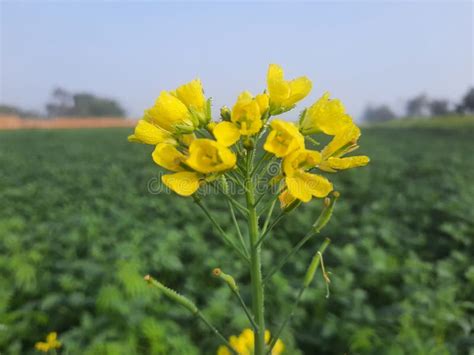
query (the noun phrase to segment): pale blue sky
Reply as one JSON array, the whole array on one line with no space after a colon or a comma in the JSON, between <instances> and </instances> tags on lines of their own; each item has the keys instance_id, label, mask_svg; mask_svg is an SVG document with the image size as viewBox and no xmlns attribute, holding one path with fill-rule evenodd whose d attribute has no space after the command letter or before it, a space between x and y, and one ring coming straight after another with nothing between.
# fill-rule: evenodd
<instances>
[{"instance_id":1,"label":"pale blue sky","mask_svg":"<svg viewBox=\"0 0 474 355\"><path fill-rule=\"evenodd\" d=\"M255 93L264 89L268 63L280 63L289 78L305 74L314 82L313 91L304 103L309 104L327 90L345 102L349 111L357 117L368 102L385 102L399 109L404 99L423 91L434 97L446 97L456 101L473 83L473 6L471 2L397 2L237 3L189 3L115 2L42 2L1 2L0 102L19 105L33 109L42 109L52 88L59 85L72 91L88 91L119 99L131 115L137 116L152 103L162 89L171 89L198 76L202 79L207 95L213 97L215 106L234 103L237 94L246 88Z\"/></svg>"}]
</instances>

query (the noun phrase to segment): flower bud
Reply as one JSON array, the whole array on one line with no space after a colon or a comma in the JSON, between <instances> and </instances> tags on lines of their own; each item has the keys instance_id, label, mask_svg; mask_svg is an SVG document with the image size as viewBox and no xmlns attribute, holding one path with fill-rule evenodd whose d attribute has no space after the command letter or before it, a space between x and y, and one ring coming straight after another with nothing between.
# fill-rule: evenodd
<instances>
[{"instance_id":1,"label":"flower bud","mask_svg":"<svg viewBox=\"0 0 474 355\"><path fill-rule=\"evenodd\" d=\"M244 138L243 144L244 146L247 150L251 150L255 148L255 145L252 139L250 139L247 135L245 140Z\"/></svg>"},{"instance_id":2,"label":"flower bud","mask_svg":"<svg viewBox=\"0 0 474 355\"><path fill-rule=\"evenodd\" d=\"M220 110L220 116L223 121L230 121L231 119L231 113L230 109L226 106L223 106Z\"/></svg>"},{"instance_id":3,"label":"flower bud","mask_svg":"<svg viewBox=\"0 0 474 355\"><path fill-rule=\"evenodd\" d=\"M315 232L319 233L325 226L329 221L332 215L335 205L335 203L340 194L336 191L335 190L332 194L332 198L328 197L324 200L324 204L325 206L323 210L314 224L313 224L312 228Z\"/></svg>"}]
</instances>

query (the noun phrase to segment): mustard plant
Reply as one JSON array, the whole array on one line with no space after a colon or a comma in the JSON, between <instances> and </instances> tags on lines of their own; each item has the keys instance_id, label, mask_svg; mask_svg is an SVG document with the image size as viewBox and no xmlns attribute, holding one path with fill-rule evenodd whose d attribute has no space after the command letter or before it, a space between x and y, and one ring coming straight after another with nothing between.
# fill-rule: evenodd
<instances>
[{"instance_id":1,"label":"mustard plant","mask_svg":"<svg viewBox=\"0 0 474 355\"><path fill-rule=\"evenodd\" d=\"M212 273L227 284L248 318L250 328L244 329L240 335L228 338L219 331L189 299L166 286L148 274L145 280L173 301L184 307L204 322L223 343L217 350L218 355L235 354L280 354L284 352L284 343L278 338L290 320L304 292L310 285L319 268L327 285L331 282L324 266L323 254L329 243L329 239L323 240L306 271L290 312L272 335L265 322L265 285L307 242L321 231L331 218L339 192L335 191L332 182L325 176L343 170L366 165L369 161L368 156L344 156L358 148L358 142L361 132L338 99L331 99L329 93L325 93L312 105L301 112L297 123L274 117L291 110L311 92L312 82L304 76L291 80L285 80L282 68L272 63L268 70L266 91L254 96L248 91L241 92L231 110L225 106L220 109L220 120L212 121L211 99L205 97L201 81L196 79L171 91L162 91L153 106L145 111L143 118L139 121L128 141L154 145L153 161L169 173L162 176L162 183L176 194L193 200L215 228L222 240L248 268L251 283L242 287L250 287L251 303L248 307L239 290L242 286L230 275L217 268ZM261 253L266 243L271 240L272 231L284 217L296 210L303 203L308 203L315 198L322 200L322 211L303 238L273 265L265 265L262 271ZM205 204L205 195L199 191L211 186L225 199L235 230L235 235L229 235ZM319 135L330 136L329 143L320 149ZM240 229L239 219L244 219L248 227L248 234ZM279 212L274 211L279 201Z\"/></svg>"}]
</instances>

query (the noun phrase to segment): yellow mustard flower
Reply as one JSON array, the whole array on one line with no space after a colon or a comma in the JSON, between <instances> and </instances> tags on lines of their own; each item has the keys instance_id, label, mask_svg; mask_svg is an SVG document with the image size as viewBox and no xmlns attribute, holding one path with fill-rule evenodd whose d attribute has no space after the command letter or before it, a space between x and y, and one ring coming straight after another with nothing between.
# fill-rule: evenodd
<instances>
[{"instance_id":1,"label":"yellow mustard flower","mask_svg":"<svg viewBox=\"0 0 474 355\"><path fill-rule=\"evenodd\" d=\"M196 171L205 174L221 172L233 168L236 163L236 155L229 149L219 142L209 139L200 138L193 141L189 148L189 156L186 161L187 165Z\"/></svg>"},{"instance_id":2,"label":"yellow mustard flower","mask_svg":"<svg viewBox=\"0 0 474 355\"><path fill-rule=\"evenodd\" d=\"M213 127L213 134L220 143L226 146L230 146L239 140L242 135L248 136L257 134L261 129L263 125L262 117L269 107L269 99L267 94L261 94L254 97L247 90L239 95L237 101L232 110L230 121L224 121Z\"/></svg>"},{"instance_id":3,"label":"yellow mustard flower","mask_svg":"<svg viewBox=\"0 0 474 355\"><path fill-rule=\"evenodd\" d=\"M176 172L185 170L183 165L187 157L177 149L174 145L166 143L158 144L152 154L152 157L156 164L168 170Z\"/></svg>"},{"instance_id":4,"label":"yellow mustard flower","mask_svg":"<svg viewBox=\"0 0 474 355\"><path fill-rule=\"evenodd\" d=\"M305 202L309 202L313 197L322 198L327 196L333 189L333 185L329 180L322 176L310 173L306 171L318 166L322 160L322 156L320 152L303 149L294 152L283 159L283 169L285 176L285 183L291 196Z\"/></svg>"},{"instance_id":5,"label":"yellow mustard flower","mask_svg":"<svg viewBox=\"0 0 474 355\"><path fill-rule=\"evenodd\" d=\"M171 133L159 127L153 123L146 120L146 119L142 119L138 121L133 134L128 137L129 142L137 142L141 143L154 145L165 142L170 143L174 143L176 142Z\"/></svg>"},{"instance_id":6,"label":"yellow mustard flower","mask_svg":"<svg viewBox=\"0 0 474 355\"><path fill-rule=\"evenodd\" d=\"M368 164L370 160L368 156L355 156L342 158L342 156L358 148L357 141L361 134L360 130L354 123L337 133L324 149L322 151L322 161L319 166L319 169L329 172L336 172L337 170L341 170L364 166Z\"/></svg>"},{"instance_id":7,"label":"yellow mustard flower","mask_svg":"<svg viewBox=\"0 0 474 355\"><path fill-rule=\"evenodd\" d=\"M275 110L285 111L291 108L299 101L306 97L309 93L311 91L312 85L311 81L306 77L299 77L290 81L285 80L283 69L278 65L274 64L270 64L267 76L267 83L270 99L270 105L274 111Z\"/></svg>"},{"instance_id":8,"label":"yellow mustard flower","mask_svg":"<svg viewBox=\"0 0 474 355\"><path fill-rule=\"evenodd\" d=\"M62 343L57 340L57 334L56 332L52 332L48 334L46 338L46 342L37 342L35 345L35 349L42 352L47 352L51 350L60 348Z\"/></svg>"},{"instance_id":9,"label":"yellow mustard flower","mask_svg":"<svg viewBox=\"0 0 474 355\"><path fill-rule=\"evenodd\" d=\"M201 125L204 125L208 123L210 119L210 115L209 104L204 95L204 91L200 79L196 79L186 84L182 85L176 89L174 93L177 98L186 105L191 114L195 116Z\"/></svg>"},{"instance_id":10,"label":"yellow mustard flower","mask_svg":"<svg viewBox=\"0 0 474 355\"><path fill-rule=\"evenodd\" d=\"M199 123L190 112L185 104L177 97L166 91L162 91L156 101L154 106L144 112L146 120L171 133L191 133L199 124Z\"/></svg>"},{"instance_id":11,"label":"yellow mustard flower","mask_svg":"<svg viewBox=\"0 0 474 355\"><path fill-rule=\"evenodd\" d=\"M280 119L274 119L270 125L272 129L268 136L264 145L264 149L269 152L280 158L285 156L299 149L304 149L304 138L295 125L289 122L284 121Z\"/></svg>"},{"instance_id":12,"label":"yellow mustard flower","mask_svg":"<svg viewBox=\"0 0 474 355\"><path fill-rule=\"evenodd\" d=\"M162 175L162 180L163 184L179 195L187 197L193 194L199 189L200 183L202 179L202 175L195 172L183 171L172 174Z\"/></svg>"},{"instance_id":13,"label":"yellow mustard flower","mask_svg":"<svg viewBox=\"0 0 474 355\"><path fill-rule=\"evenodd\" d=\"M233 349L240 355L253 355L254 341L254 332L250 329L244 329L239 336L234 336L234 335L229 338L229 342ZM283 343L279 338L275 344L272 350L271 355L279 355L283 353L285 348ZM223 345L219 347L217 351L217 355L230 355L232 354L229 348ZM270 341L271 335L267 329L265 332L265 343L268 345Z\"/></svg>"},{"instance_id":14,"label":"yellow mustard flower","mask_svg":"<svg viewBox=\"0 0 474 355\"><path fill-rule=\"evenodd\" d=\"M308 108L300 120L299 125L300 131L305 135L307 135L321 132L330 135L335 135L353 124L350 116L346 114L344 106L340 100L336 99L329 99L330 94L326 91L321 98Z\"/></svg>"}]
</instances>

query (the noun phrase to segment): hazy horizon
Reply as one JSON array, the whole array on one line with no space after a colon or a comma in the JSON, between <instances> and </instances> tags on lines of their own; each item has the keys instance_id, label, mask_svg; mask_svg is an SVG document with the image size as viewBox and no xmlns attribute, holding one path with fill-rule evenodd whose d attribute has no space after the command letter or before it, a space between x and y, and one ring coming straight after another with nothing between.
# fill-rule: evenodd
<instances>
[{"instance_id":1,"label":"hazy horizon","mask_svg":"<svg viewBox=\"0 0 474 355\"><path fill-rule=\"evenodd\" d=\"M213 97L215 109L224 104L233 105L239 92L247 88L254 94L264 90L268 63L278 63L283 66L288 78L306 74L313 82L313 90L303 104L307 106L327 91L344 102L349 112L357 117L368 103L386 103L398 111L406 99L423 92L432 97L457 101L473 83L473 6L471 2L392 2L283 3L137 3L113 2L103 3L1 2L0 102L28 109L43 110L53 88L59 86L74 92L83 91L117 99L131 116L138 117L144 109L152 105L161 90L169 90L196 77L201 78L208 96Z\"/></svg>"}]
</instances>

